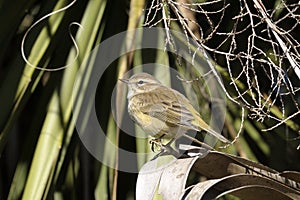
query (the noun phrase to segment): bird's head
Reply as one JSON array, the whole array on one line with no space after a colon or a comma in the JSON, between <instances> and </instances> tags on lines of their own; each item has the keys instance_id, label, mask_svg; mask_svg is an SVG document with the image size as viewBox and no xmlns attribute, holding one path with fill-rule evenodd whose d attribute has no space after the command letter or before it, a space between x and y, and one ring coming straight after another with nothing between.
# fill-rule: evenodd
<instances>
[{"instance_id":1,"label":"bird's head","mask_svg":"<svg viewBox=\"0 0 300 200\"><path fill-rule=\"evenodd\" d=\"M130 98L135 95L151 91L160 86L161 86L161 83L155 78L151 75L147 73L138 73L133 75L128 79L118 79L121 81L127 84L128 86L128 93L127 98Z\"/></svg>"}]
</instances>

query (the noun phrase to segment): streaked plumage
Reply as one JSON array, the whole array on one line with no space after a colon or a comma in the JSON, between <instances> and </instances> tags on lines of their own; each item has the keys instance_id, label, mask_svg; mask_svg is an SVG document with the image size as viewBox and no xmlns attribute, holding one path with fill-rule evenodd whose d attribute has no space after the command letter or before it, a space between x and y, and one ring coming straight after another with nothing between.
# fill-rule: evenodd
<instances>
[{"instance_id":1,"label":"streaked plumage","mask_svg":"<svg viewBox=\"0 0 300 200\"><path fill-rule=\"evenodd\" d=\"M149 74L145 73L140 73L132 76L128 79L120 79L128 85L128 111L133 120L147 133L156 138L176 139L182 136L188 130L194 130L199 131L204 130L211 134L223 142L229 143L227 139L210 128L208 124L203 121L200 115L193 107L186 97L174 89L162 85L159 81Z\"/></svg>"}]
</instances>

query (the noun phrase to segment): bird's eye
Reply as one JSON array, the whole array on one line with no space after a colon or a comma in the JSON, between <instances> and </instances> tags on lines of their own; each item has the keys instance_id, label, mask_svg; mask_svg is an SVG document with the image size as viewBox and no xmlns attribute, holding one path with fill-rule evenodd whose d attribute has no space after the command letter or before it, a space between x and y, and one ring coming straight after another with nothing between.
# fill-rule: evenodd
<instances>
[{"instance_id":1,"label":"bird's eye","mask_svg":"<svg viewBox=\"0 0 300 200\"><path fill-rule=\"evenodd\" d=\"M137 84L141 85L145 82L141 80L137 82L139 83Z\"/></svg>"}]
</instances>

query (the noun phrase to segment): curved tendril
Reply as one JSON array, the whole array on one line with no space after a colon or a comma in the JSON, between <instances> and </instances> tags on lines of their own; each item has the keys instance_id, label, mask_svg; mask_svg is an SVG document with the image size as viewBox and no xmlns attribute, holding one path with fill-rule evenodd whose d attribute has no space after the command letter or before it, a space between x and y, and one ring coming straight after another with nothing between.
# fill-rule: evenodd
<instances>
[{"instance_id":1,"label":"curved tendril","mask_svg":"<svg viewBox=\"0 0 300 200\"><path fill-rule=\"evenodd\" d=\"M29 62L29 61L26 56L24 51L24 47L25 41L30 31L39 23L45 19L60 12L64 11L71 7L77 0L73 0L71 3L62 8L52 12L44 16L31 25L25 33L22 39L21 44L21 53L22 57L28 66L32 67L39 70L46 71L58 71L66 68L72 64L76 61L79 55L79 49L74 36L72 35L71 30L70 31L72 25L76 25L80 28L83 28L82 25L76 22L74 22L70 23L69 28L69 34L73 43L75 47L76 53L74 60L70 63L61 67L56 68L52 69L47 69L42 67L36 66Z\"/></svg>"}]
</instances>

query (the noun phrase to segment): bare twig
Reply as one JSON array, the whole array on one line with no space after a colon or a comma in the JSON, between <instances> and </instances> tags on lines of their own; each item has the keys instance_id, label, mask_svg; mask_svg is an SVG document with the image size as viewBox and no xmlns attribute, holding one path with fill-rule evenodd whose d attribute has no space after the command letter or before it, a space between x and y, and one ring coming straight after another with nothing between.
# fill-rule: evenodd
<instances>
[{"instance_id":1,"label":"bare twig","mask_svg":"<svg viewBox=\"0 0 300 200\"><path fill-rule=\"evenodd\" d=\"M300 79L300 43L296 38L297 34L296 32L300 27L300 4L294 3L288 3L282 0L271 10L268 11L261 0L239 0L239 9L232 18L232 26L226 29L222 28L223 23L225 16L228 12L232 12L231 5L222 0L217 0L205 1L204 3L192 2L192 0L153 0L151 6L148 10L145 25L151 25L162 22L166 30L167 38L166 43L171 43L172 37L170 31L172 23L176 23L180 25L187 39L187 44L191 46L189 37L196 41L197 51L201 51L209 64L211 68L211 72L215 75L226 95L230 100L243 107L249 110L249 116L255 118L259 121L263 121L266 117L278 121L278 124L264 130L272 130L275 128L300 114L299 101L300 90L294 79ZM216 61L221 57L226 60L226 66L230 82L230 88L224 86L209 55L212 55ZM271 111L273 106L280 107L281 116L274 116ZM211 46L210 41L217 37L222 39L220 43L216 46ZM288 103L293 103L294 114L289 114L286 110ZM157 17L159 12L163 12L160 19L155 22L154 18ZM240 39L247 40L247 45L240 45ZM197 54L194 52L193 57ZM265 85L268 82L269 86Z\"/></svg>"}]
</instances>

